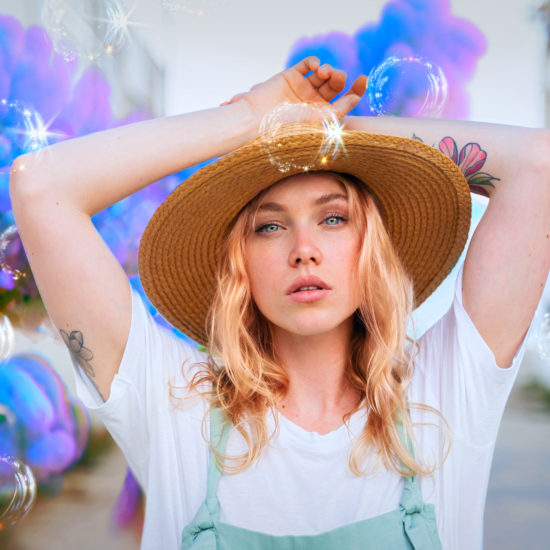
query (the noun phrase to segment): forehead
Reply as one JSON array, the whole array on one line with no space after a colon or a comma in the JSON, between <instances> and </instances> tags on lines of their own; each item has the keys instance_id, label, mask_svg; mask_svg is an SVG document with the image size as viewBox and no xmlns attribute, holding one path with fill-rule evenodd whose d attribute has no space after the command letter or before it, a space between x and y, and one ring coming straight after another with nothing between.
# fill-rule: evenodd
<instances>
[{"instance_id":1,"label":"forehead","mask_svg":"<svg viewBox=\"0 0 550 550\"><path fill-rule=\"evenodd\" d=\"M300 174L288 177L274 184L265 190L259 198L258 206L270 201L298 200L303 201L314 200L320 196L328 194L337 194L347 197L347 193L344 185L337 180L334 175L320 172L321 173Z\"/></svg>"}]
</instances>

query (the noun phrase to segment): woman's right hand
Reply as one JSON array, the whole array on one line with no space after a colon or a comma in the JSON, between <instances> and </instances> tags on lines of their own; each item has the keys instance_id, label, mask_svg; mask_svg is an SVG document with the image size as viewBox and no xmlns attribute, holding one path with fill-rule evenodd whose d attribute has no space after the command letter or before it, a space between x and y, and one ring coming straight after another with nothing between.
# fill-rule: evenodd
<instances>
[{"instance_id":1,"label":"woman's right hand","mask_svg":"<svg viewBox=\"0 0 550 550\"><path fill-rule=\"evenodd\" d=\"M344 71L335 69L327 64L321 65L317 57L311 56L304 59L295 65L279 73L262 83L254 85L249 92L238 94L229 101L221 105L226 105L240 101L245 102L250 108L259 124L266 113L281 103L307 103L319 106L328 106L333 99L344 89L347 77ZM346 94L334 101L331 105L337 116L341 118L357 105L366 90L367 80L366 75L361 75L354 82Z\"/></svg>"}]
</instances>

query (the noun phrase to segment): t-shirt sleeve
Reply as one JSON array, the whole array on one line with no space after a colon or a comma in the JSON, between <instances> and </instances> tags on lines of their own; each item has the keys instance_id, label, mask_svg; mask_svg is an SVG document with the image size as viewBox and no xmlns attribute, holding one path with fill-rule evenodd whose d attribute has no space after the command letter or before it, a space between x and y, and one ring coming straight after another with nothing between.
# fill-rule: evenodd
<instances>
[{"instance_id":1,"label":"t-shirt sleeve","mask_svg":"<svg viewBox=\"0 0 550 550\"><path fill-rule=\"evenodd\" d=\"M494 443L503 412L525 351L529 330L518 348L509 368L499 368L493 353L480 334L463 306L462 299L462 265L457 276L454 300L448 312L418 340L418 350L415 362L416 373L412 383L409 398L413 401L428 404L438 409L450 425L453 436L463 438L469 445L482 446Z\"/></svg>"},{"instance_id":2,"label":"t-shirt sleeve","mask_svg":"<svg viewBox=\"0 0 550 550\"><path fill-rule=\"evenodd\" d=\"M132 288L132 310L130 330L119 369L112 382L109 398L105 403L102 398L86 375L77 366L75 378L77 394L87 408L94 412L104 424L125 455L131 468L138 479L143 482L147 474L146 467L151 441L151 431L158 428L159 419L164 418L167 408L175 406L170 393L180 393L187 383L193 368L200 362L206 360L206 355L156 322L147 310L138 293Z\"/></svg>"}]
</instances>

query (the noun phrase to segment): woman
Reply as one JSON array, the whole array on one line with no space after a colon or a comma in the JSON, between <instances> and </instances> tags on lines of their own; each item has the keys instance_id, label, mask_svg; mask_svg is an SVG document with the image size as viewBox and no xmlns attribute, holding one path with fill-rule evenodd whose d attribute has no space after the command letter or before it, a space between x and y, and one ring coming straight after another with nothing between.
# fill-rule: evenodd
<instances>
[{"instance_id":1,"label":"woman","mask_svg":"<svg viewBox=\"0 0 550 550\"><path fill-rule=\"evenodd\" d=\"M347 152L325 161L308 175L297 169L283 180L253 139L266 112L282 102L329 103L344 89L345 75L312 56L216 109L136 124L57 144L45 154L20 157L13 165L11 194L18 227L47 310L68 344L77 369L77 388L85 403L99 414L125 453L148 498L142 548L268 548L480 548L483 508L492 452L503 407L518 369L524 340L550 267L547 131L441 120L345 118L348 134L342 138ZM120 267L92 226L90 216L150 183L206 159L236 151L191 177L160 207L145 232L140 251L140 272L148 295L166 318L212 350L211 357L174 338L151 322ZM410 351L404 346L406 313L433 291L457 259L466 238L469 210L467 182L456 165L437 150L410 139L414 134L428 143L480 144L488 153L484 177L474 165L466 173L473 185L483 181L490 194L490 204L472 239L450 311ZM318 133L296 129L283 139L280 153L295 159L321 145ZM365 91L366 79L362 76L332 105L340 118L352 109ZM189 399L189 387L207 398Z\"/></svg>"}]
</instances>

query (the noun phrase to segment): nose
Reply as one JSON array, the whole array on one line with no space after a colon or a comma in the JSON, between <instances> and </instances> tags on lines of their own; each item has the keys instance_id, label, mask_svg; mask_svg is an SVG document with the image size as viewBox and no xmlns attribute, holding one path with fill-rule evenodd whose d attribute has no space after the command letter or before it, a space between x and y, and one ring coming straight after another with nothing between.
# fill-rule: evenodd
<instances>
[{"instance_id":1,"label":"nose","mask_svg":"<svg viewBox=\"0 0 550 550\"><path fill-rule=\"evenodd\" d=\"M294 267L299 265L313 263L311 264L318 265L322 260L322 255L320 250L316 245L307 231L301 230L296 233L296 237L292 248L289 255L289 264Z\"/></svg>"}]
</instances>

